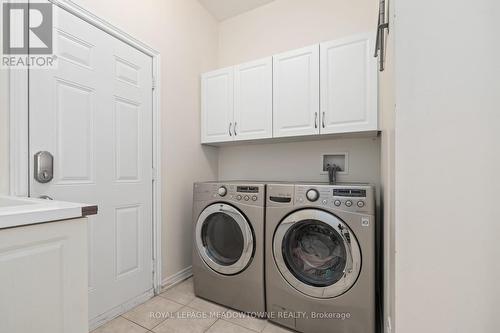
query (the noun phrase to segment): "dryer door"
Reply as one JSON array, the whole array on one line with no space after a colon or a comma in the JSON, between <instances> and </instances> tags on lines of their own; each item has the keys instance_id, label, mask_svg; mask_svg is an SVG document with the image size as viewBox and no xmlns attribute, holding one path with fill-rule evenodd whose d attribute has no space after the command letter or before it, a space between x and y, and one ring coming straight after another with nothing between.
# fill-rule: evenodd
<instances>
[{"instance_id":1,"label":"dryer door","mask_svg":"<svg viewBox=\"0 0 500 333\"><path fill-rule=\"evenodd\" d=\"M273 244L274 257L277 267L287 282L297 290L309 296L319 298L332 298L343 294L353 286L359 275L361 267L361 255L360 248L355 236L347 225L336 216L321 210L313 209L304 209L293 213L285 218L279 225L275 233Z\"/></svg>"},{"instance_id":2,"label":"dryer door","mask_svg":"<svg viewBox=\"0 0 500 333\"><path fill-rule=\"evenodd\" d=\"M217 203L209 206L203 210L197 221L195 231L195 240L198 252L206 264L215 271L220 274L229 275L237 274L245 269L251 261L254 250L254 239L251 227L245 216L237 209L227 204Z\"/></svg>"}]
</instances>

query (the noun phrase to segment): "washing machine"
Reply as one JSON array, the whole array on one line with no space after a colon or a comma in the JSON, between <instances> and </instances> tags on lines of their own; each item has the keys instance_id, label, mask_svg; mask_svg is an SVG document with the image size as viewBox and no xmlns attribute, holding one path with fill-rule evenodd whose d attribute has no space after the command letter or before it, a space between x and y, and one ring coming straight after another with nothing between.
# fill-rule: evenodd
<instances>
[{"instance_id":1,"label":"washing machine","mask_svg":"<svg viewBox=\"0 0 500 333\"><path fill-rule=\"evenodd\" d=\"M264 245L265 185L254 183L216 182L194 183L193 217L194 243L192 261L195 294L200 297L243 312L251 312L258 316L265 316Z\"/></svg>"},{"instance_id":2,"label":"washing machine","mask_svg":"<svg viewBox=\"0 0 500 333\"><path fill-rule=\"evenodd\" d=\"M269 320L300 332L311 333L331 332L336 333L374 333L376 328L375 237L375 192L372 185L281 184L268 184L266 192L266 294L268 316Z\"/></svg>"}]
</instances>

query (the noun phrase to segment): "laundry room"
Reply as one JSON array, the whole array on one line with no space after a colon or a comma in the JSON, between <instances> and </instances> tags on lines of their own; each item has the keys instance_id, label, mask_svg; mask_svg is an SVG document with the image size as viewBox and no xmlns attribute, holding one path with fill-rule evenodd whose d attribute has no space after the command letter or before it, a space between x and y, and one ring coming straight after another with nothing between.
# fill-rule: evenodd
<instances>
[{"instance_id":1,"label":"laundry room","mask_svg":"<svg viewBox=\"0 0 500 333\"><path fill-rule=\"evenodd\" d=\"M1 0L0 125L0 333L204 333L452 333L492 333L500 331L500 317L496 313L500 274L497 213L500 159L498 134L500 130L499 57L500 5L495 0L457 1L351 0Z\"/></svg>"}]
</instances>

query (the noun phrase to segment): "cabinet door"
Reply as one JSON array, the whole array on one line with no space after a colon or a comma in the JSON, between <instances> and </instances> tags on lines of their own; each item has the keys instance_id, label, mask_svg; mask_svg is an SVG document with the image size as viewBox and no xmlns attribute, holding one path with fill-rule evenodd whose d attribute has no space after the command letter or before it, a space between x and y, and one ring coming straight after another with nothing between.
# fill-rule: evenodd
<instances>
[{"instance_id":1,"label":"cabinet door","mask_svg":"<svg viewBox=\"0 0 500 333\"><path fill-rule=\"evenodd\" d=\"M234 110L234 135L235 140L243 140L269 138L272 137L272 58L270 57L265 59L254 61L236 66L234 72L235 77L234 94L235 107Z\"/></svg>"},{"instance_id":2,"label":"cabinet door","mask_svg":"<svg viewBox=\"0 0 500 333\"><path fill-rule=\"evenodd\" d=\"M377 61L373 56L374 44L374 36L370 33L355 36L320 44L321 60L320 68L321 82L321 134L377 130Z\"/></svg>"},{"instance_id":3,"label":"cabinet door","mask_svg":"<svg viewBox=\"0 0 500 333\"><path fill-rule=\"evenodd\" d=\"M274 137L280 137L319 134L319 45L312 46L280 54L273 57L273 131Z\"/></svg>"},{"instance_id":4,"label":"cabinet door","mask_svg":"<svg viewBox=\"0 0 500 333\"><path fill-rule=\"evenodd\" d=\"M221 142L233 140L233 67L230 67L206 73L202 75L201 80L201 139L202 143Z\"/></svg>"},{"instance_id":5,"label":"cabinet door","mask_svg":"<svg viewBox=\"0 0 500 333\"><path fill-rule=\"evenodd\" d=\"M81 219L68 220L4 229L0 229L0 332L17 333L33 332L42 333L88 333L88 276L87 221L85 217Z\"/></svg>"}]
</instances>

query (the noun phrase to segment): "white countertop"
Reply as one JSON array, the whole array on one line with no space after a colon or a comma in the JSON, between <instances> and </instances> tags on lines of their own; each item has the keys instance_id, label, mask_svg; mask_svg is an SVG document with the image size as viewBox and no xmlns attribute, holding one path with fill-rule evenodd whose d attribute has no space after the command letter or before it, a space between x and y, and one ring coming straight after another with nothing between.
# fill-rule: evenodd
<instances>
[{"instance_id":1,"label":"white countertop","mask_svg":"<svg viewBox=\"0 0 500 333\"><path fill-rule=\"evenodd\" d=\"M4 196L0 196L0 229L6 228L17 227L32 224L50 222L60 220L77 218L97 213L97 206L93 205L40 199Z\"/></svg>"}]
</instances>

